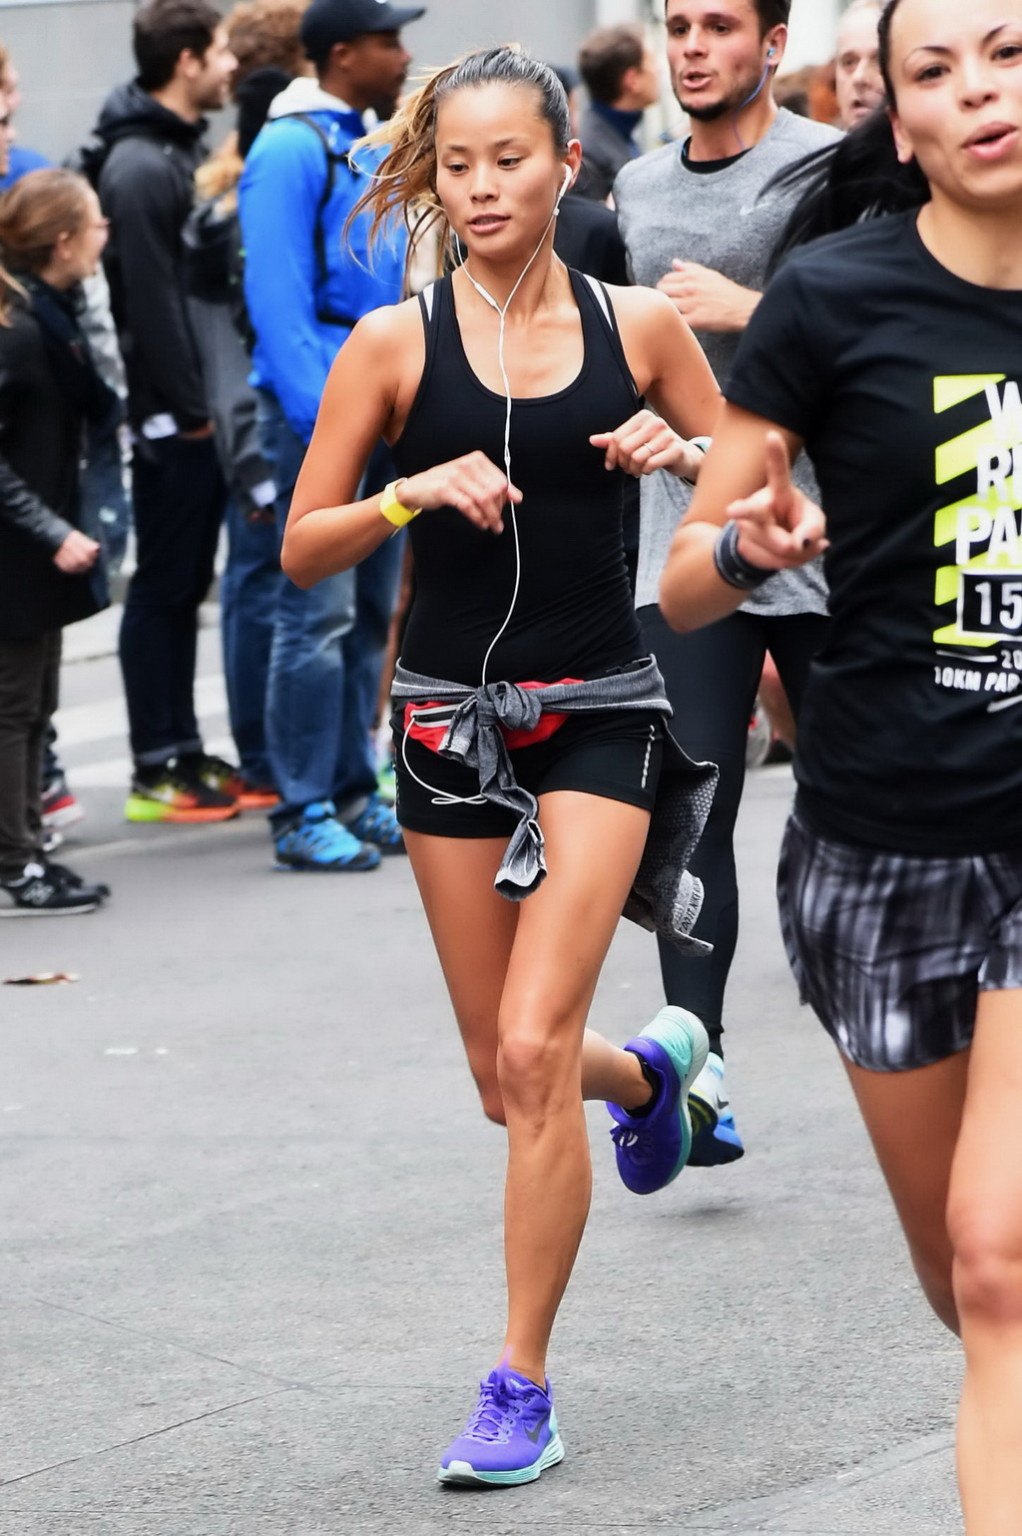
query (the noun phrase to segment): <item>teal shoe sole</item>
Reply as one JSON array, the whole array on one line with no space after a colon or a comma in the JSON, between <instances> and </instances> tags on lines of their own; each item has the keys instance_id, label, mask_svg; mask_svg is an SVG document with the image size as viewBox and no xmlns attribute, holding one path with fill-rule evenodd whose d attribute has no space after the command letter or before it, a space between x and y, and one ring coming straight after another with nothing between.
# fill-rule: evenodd
<instances>
[{"instance_id":1,"label":"teal shoe sole","mask_svg":"<svg viewBox=\"0 0 1022 1536\"><path fill-rule=\"evenodd\" d=\"M564 1460L564 1448L559 1433L553 1435L537 1461L524 1468L502 1471L481 1471L464 1461L454 1461L447 1467L440 1467L438 1474L438 1481L443 1485L482 1487L517 1486L537 1480L544 1470Z\"/></svg>"}]
</instances>

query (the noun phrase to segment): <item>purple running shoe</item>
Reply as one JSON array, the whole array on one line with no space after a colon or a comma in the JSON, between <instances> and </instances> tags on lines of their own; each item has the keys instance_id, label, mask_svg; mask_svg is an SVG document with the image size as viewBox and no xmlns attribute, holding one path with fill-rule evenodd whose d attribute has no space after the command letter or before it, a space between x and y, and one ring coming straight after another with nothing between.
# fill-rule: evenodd
<instances>
[{"instance_id":1,"label":"purple running shoe","mask_svg":"<svg viewBox=\"0 0 1022 1536\"><path fill-rule=\"evenodd\" d=\"M500 1365L480 1384L479 1400L462 1434L451 1443L443 1457L438 1475L440 1483L473 1486L513 1486L537 1480L545 1469L563 1460L564 1450L558 1431L549 1383L544 1390L523 1375Z\"/></svg>"},{"instance_id":2,"label":"purple running shoe","mask_svg":"<svg viewBox=\"0 0 1022 1536\"><path fill-rule=\"evenodd\" d=\"M675 1179L687 1162L692 1147L692 1127L687 1103L690 1086L704 1066L708 1052L708 1036L698 1017L679 1007L666 1006L638 1036L628 1041L624 1048L641 1057L659 1079L659 1090L646 1114L636 1117L619 1105L608 1103L608 1111L618 1123L610 1133L616 1145L618 1171L624 1184L635 1194L646 1195L662 1189Z\"/></svg>"}]
</instances>

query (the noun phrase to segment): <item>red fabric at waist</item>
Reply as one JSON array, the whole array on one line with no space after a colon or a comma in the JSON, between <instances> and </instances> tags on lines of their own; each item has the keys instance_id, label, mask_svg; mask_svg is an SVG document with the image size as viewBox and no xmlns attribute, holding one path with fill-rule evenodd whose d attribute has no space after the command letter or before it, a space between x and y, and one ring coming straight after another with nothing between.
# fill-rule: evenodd
<instances>
[{"instance_id":1,"label":"red fabric at waist","mask_svg":"<svg viewBox=\"0 0 1022 1536\"><path fill-rule=\"evenodd\" d=\"M404 713L404 726L406 734L413 739L421 742L434 752L438 752L447 733L448 723L434 725L414 719L416 712L426 709L454 709L438 702L418 704L406 703ZM562 713L543 711L534 730L511 730L501 727L507 747L512 750L540 743L552 737L565 721L568 715ZM529 681L516 685L525 689L540 689L550 686L578 683L583 680L565 677L554 684Z\"/></svg>"}]
</instances>

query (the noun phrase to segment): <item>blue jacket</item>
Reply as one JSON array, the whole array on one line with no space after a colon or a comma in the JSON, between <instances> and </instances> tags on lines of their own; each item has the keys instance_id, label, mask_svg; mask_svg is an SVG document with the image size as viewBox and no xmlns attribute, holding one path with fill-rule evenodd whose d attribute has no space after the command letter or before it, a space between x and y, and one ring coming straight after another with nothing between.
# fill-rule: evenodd
<instances>
[{"instance_id":1,"label":"blue jacket","mask_svg":"<svg viewBox=\"0 0 1022 1536\"><path fill-rule=\"evenodd\" d=\"M239 189L239 211L245 256L245 298L256 338L251 381L274 394L294 431L307 443L310 439L329 370L351 327L316 318L323 311L355 319L401 299L406 241L403 233L377 241L371 256L368 248L369 216L360 217L346 239L343 229L351 209L368 186L367 173L382 159L382 151L359 150L357 171L346 162L335 163L333 192L322 216L327 271L325 283L318 280L315 247L317 212L330 170L324 143L309 123L280 113L306 110L327 133L335 153L344 154L365 129L358 112L322 105L329 101L312 80L295 81L273 104L271 121L260 131L247 158Z\"/></svg>"}]
</instances>

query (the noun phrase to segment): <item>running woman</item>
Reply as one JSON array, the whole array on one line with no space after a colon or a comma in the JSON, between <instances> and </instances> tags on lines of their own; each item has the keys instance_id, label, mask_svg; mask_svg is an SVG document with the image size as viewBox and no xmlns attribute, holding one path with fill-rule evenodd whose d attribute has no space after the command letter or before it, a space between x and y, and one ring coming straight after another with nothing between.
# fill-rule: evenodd
<instances>
[{"instance_id":1,"label":"running woman","mask_svg":"<svg viewBox=\"0 0 1022 1536\"><path fill-rule=\"evenodd\" d=\"M754 316L726 390L728 403L688 519L678 532L661 591L670 623L691 628L728 613L767 571L798 566L826 545L833 627L812 669L799 730L797 801L782 853L778 889L788 952L803 994L837 1042L897 1209L921 1283L937 1316L964 1339L966 1371L959 1423L959 1477L968 1536L1017 1533L1022 1503L1022 873L1022 478L1022 160L1022 0L890 0L880 20L880 53L898 158L922 205L835 235L791 255ZM787 463L805 443L814 462L828 519L790 483Z\"/></svg>"},{"instance_id":2,"label":"running woman","mask_svg":"<svg viewBox=\"0 0 1022 1536\"><path fill-rule=\"evenodd\" d=\"M551 69L510 48L474 53L434 76L386 130L392 148L366 201L381 219L426 203L467 251L466 264L415 300L363 318L334 365L292 505L282 556L287 575L304 586L358 562L407 521L415 555L416 589L395 690L399 818L484 1111L509 1137L504 1230L509 1308L504 1344L465 1429L442 1458L441 1481L496 1485L530 1481L563 1456L546 1373L547 1344L588 1215L591 1175L583 1099L611 1104L620 1174L636 1193L661 1188L681 1170L691 1143L686 1090L706 1058L706 1032L684 1009L668 1009L621 1050L584 1028L600 968L644 855L651 814L679 762L704 815L712 770L695 770L665 733L663 681L642 650L621 547L622 475L663 467L693 478L702 456L690 437L710 431L720 405L715 383L692 333L663 294L602 286L568 270L552 252L556 208L581 163L562 87ZM390 443L402 477L380 495L354 501L365 463L381 435ZM680 894L687 929L699 905Z\"/></svg>"}]
</instances>

